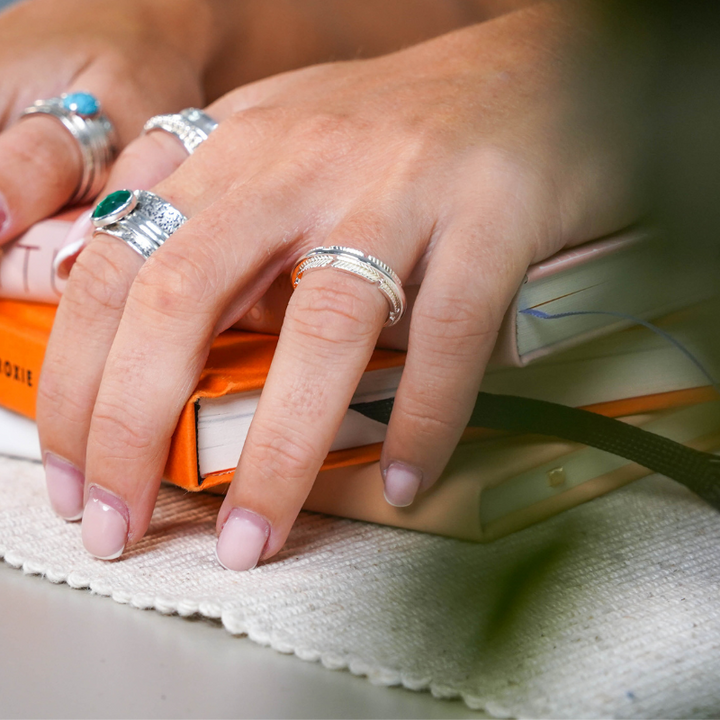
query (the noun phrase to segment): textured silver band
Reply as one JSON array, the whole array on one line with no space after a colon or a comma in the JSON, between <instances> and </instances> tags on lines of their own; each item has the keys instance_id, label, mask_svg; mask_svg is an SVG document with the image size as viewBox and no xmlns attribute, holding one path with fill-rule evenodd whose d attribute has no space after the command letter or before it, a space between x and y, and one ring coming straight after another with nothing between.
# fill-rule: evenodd
<instances>
[{"instance_id":1,"label":"textured silver band","mask_svg":"<svg viewBox=\"0 0 720 720\"><path fill-rule=\"evenodd\" d=\"M121 240L147 259L175 232L186 222L187 218L172 205L160 197L148 191L133 190L134 201L123 214L113 216L109 221L93 218L95 229L93 236L103 233Z\"/></svg>"},{"instance_id":2,"label":"textured silver band","mask_svg":"<svg viewBox=\"0 0 720 720\"><path fill-rule=\"evenodd\" d=\"M397 274L387 265L378 259L353 248L338 246L319 247L309 251L294 266L291 276L292 287L296 288L305 273L322 268L332 268L355 275L375 285L383 294L388 302L389 312L385 327L395 325L402 317L406 308L406 300L401 281Z\"/></svg>"},{"instance_id":3,"label":"textured silver band","mask_svg":"<svg viewBox=\"0 0 720 720\"><path fill-rule=\"evenodd\" d=\"M187 108L176 114L167 114L154 116L145 123L143 130L143 135L155 130L160 130L171 134L178 138L189 154L193 153L209 136L217 127L218 123L203 111L196 108Z\"/></svg>"},{"instance_id":4,"label":"textured silver band","mask_svg":"<svg viewBox=\"0 0 720 720\"><path fill-rule=\"evenodd\" d=\"M89 117L67 109L64 104L67 93L58 97L37 101L21 113L21 119L40 114L48 115L60 121L78 143L82 159L82 173L69 204L80 204L88 202L96 197L105 184L112 163L117 155L118 145L116 133L113 125L109 119L102 113Z\"/></svg>"}]
</instances>

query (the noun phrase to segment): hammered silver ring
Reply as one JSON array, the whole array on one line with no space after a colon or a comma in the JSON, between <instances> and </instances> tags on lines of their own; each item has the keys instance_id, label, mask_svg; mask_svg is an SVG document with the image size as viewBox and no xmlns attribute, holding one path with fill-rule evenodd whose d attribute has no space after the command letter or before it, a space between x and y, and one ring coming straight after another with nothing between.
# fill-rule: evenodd
<instances>
[{"instance_id":1,"label":"hammered silver ring","mask_svg":"<svg viewBox=\"0 0 720 720\"><path fill-rule=\"evenodd\" d=\"M82 172L69 204L84 204L95 198L105 184L112 164L118 154L118 143L116 131L111 121L104 115L99 101L88 92L64 93L58 97L36 101L21 112L20 119L41 115L47 115L59 120L77 142L82 157Z\"/></svg>"},{"instance_id":2,"label":"hammered silver ring","mask_svg":"<svg viewBox=\"0 0 720 720\"><path fill-rule=\"evenodd\" d=\"M188 219L170 203L152 192L141 190L119 190L108 195L98 204L92 214L91 219L95 228L93 236L103 233L121 240L147 260L173 233L175 233Z\"/></svg>"},{"instance_id":3,"label":"hammered silver ring","mask_svg":"<svg viewBox=\"0 0 720 720\"><path fill-rule=\"evenodd\" d=\"M218 123L203 111L196 108L187 108L176 114L166 114L153 116L145 123L142 134L146 134L152 131L159 130L172 134L183 144L188 154L192 154L209 136L217 128Z\"/></svg>"},{"instance_id":4,"label":"hammered silver ring","mask_svg":"<svg viewBox=\"0 0 720 720\"><path fill-rule=\"evenodd\" d=\"M315 248L306 253L295 265L291 274L292 286L296 288L303 276L308 272L323 268L331 268L355 275L375 285L387 299L389 311L385 327L395 325L402 317L406 309L406 299L399 276L387 265L378 259L353 248L337 246Z\"/></svg>"}]
</instances>

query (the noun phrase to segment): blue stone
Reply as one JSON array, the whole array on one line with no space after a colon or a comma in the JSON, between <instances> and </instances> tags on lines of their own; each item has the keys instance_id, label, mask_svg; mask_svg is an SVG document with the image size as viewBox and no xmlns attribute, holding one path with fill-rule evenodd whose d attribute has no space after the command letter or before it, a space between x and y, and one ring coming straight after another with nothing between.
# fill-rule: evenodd
<instances>
[{"instance_id":1,"label":"blue stone","mask_svg":"<svg viewBox=\"0 0 720 720\"><path fill-rule=\"evenodd\" d=\"M88 117L96 115L100 109L100 103L93 95L83 92L77 92L66 95L63 100L63 104L64 108L71 112L74 112L84 117Z\"/></svg>"}]
</instances>

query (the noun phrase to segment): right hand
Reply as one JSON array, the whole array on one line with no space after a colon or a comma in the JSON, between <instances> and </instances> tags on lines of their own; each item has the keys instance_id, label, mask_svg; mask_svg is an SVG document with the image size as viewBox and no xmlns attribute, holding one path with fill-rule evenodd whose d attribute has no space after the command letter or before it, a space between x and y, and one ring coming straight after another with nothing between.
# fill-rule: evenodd
<instances>
[{"instance_id":1,"label":"right hand","mask_svg":"<svg viewBox=\"0 0 720 720\"><path fill-rule=\"evenodd\" d=\"M55 213L69 202L81 172L81 158L76 141L58 121L42 114L17 122L22 110L38 99L52 98L64 92L83 91L93 93L102 103L103 111L115 124L121 149L137 136L148 117L160 113L176 111L184 107L205 105L202 76L214 50L214 26L205 0L125 0L121 3L107 0L29 0L0 14L0 245L14 239L34 223Z\"/></svg>"}]
</instances>

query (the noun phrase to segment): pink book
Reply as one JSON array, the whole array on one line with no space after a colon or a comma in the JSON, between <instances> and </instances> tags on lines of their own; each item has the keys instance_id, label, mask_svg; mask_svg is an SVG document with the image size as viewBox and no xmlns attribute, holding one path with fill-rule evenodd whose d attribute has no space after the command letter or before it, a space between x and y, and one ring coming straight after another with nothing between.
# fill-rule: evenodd
<instances>
[{"instance_id":1,"label":"pink book","mask_svg":"<svg viewBox=\"0 0 720 720\"><path fill-rule=\"evenodd\" d=\"M65 283L57 275L54 265L56 256L65 243L69 232L82 209L73 209L57 216L37 223L21 236L12 242L0 247L0 297L7 298L57 304L62 293Z\"/></svg>"},{"instance_id":2,"label":"pink book","mask_svg":"<svg viewBox=\"0 0 720 720\"><path fill-rule=\"evenodd\" d=\"M713 279L708 272L706 278L696 268L669 266L648 231L633 229L564 250L545 260L530 267L524 281L505 315L489 367L524 366L545 357L631 325L634 320L611 315L618 313L648 320L661 316L710 296L713 291ZM537 317L522 311L538 311L551 316L573 313L564 317L550 319Z\"/></svg>"},{"instance_id":3,"label":"pink book","mask_svg":"<svg viewBox=\"0 0 720 720\"><path fill-rule=\"evenodd\" d=\"M541 358L629 325L631 321L607 315L575 315L554 319L545 319L522 313L525 309L540 310L548 315L593 311L618 312L646 319L657 317L707 297L712 290L712 278L705 282L697 274L663 266L647 232L632 230L564 250L552 257L529 268L525 279L507 312L490 363L490 368L526 365ZM58 304L64 284L53 268L55 258L66 239L75 219L83 210L78 209L38 223L20 238L0 250L0 297ZM289 283L274 283L268 296L235 326L252 330L279 331L290 290ZM387 346L396 347L403 343L402 332L396 337L387 336ZM410 302L414 296L413 288L407 288Z\"/></svg>"}]
</instances>

